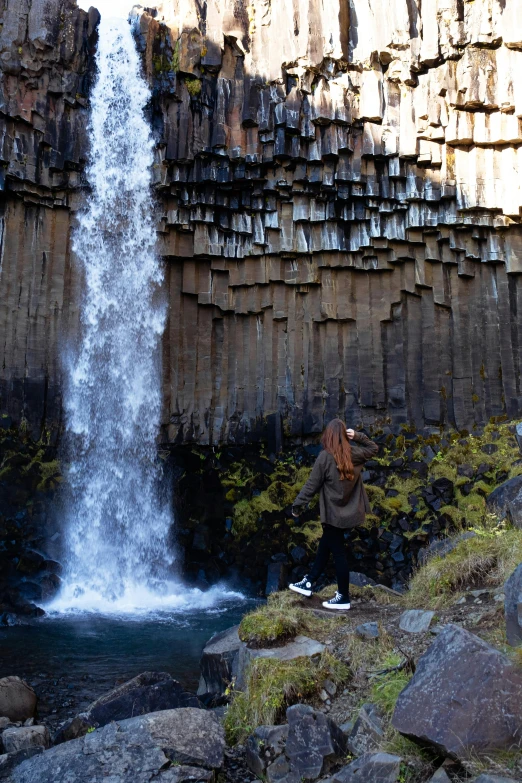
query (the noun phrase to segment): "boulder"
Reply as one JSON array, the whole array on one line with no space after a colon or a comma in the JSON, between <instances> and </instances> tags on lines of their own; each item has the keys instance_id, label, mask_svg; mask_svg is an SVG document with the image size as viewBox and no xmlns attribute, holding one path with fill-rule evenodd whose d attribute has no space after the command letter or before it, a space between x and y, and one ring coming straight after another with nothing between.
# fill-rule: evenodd
<instances>
[{"instance_id":1,"label":"boulder","mask_svg":"<svg viewBox=\"0 0 522 783\"><path fill-rule=\"evenodd\" d=\"M488 510L498 514L503 518L508 518L517 527L522 527L522 476L516 476L502 484L489 494L486 501Z\"/></svg>"},{"instance_id":2,"label":"boulder","mask_svg":"<svg viewBox=\"0 0 522 783\"><path fill-rule=\"evenodd\" d=\"M358 716L352 729L348 736L347 745L348 749L353 755L358 757L368 753L375 752L379 747L384 737L382 714L377 705L369 703L363 705L360 710Z\"/></svg>"},{"instance_id":3,"label":"boulder","mask_svg":"<svg viewBox=\"0 0 522 783\"><path fill-rule=\"evenodd\" d=\"M44 748L40 747L32 747L32 748L6 754L0 755L0 782L13 783L12 771L24 761L44 752Z\"/></svg>"},{"instance_id":4,"label":"boulder","mask_svg":"<svg viewBox=\"0 0 522 783\"><path fill-rule=\"evenodd\" d=\"M225 695L226 688L237 675L238 657L241 644L238 633L239 626L235 626L214 636L204 648L200 662L200 669L201 673L197 695L207 700L214 700Z\"/></svg>"},{"instance_id":5,"label":"boulder","mask_svg":"<svg viewBox=\"0 0 522 783\"><path fill-rule=\"evenodd\" d=\"M433 611L411 609L404 612L401 616L399 622L400 629L409 633L423 633L428 631L435 614Z\"/></svg>"},{"instance_id":6,"label":"boulder","mask_svg":"<svg viewBox=\"0 0 522 783\"><path fill-rule=\"evenodd\" d=\"M158 711L187 707L199 708L200 704L196 696L186 690L167 673L145 672L104 695L90 705L87 710L77 715L62 727L54 739L55 744L83 736L92 727L98 728L106 725L112 721L118 721Z\"/></svg>"},{"instance_id":7,"label":"boulder","mask_svg":"<svg viewBox=\"0 0 522 783\"><path fill-rule=\"evenodd\" d=\"M48 728L42 725L37 726L15 727L5 729L2 734L2 741L5 753L14 753L19 751L35 747L48 748L50 744L50 736Z\"/></svg>"},{"instance_id":8,"label":"boulder","mask_svg":"<svg viewBox=\"0 0 522 783\"><path fill-rule=\"evenodd\" d=\"M515 437L520 451L522 454L522 422L516 424L515 431Z\"/></svg>"},{"instance_id":9,"label":"boulder","mask_svg":"<svg viewBox=\"0 0 522 783\"><path fill-rule=\"evenodd\" d=\"M179 783L190 780L211 780L213 776L206 773L223 768L225 742L222 726L212 713L195 708L181 708L157 712L119 722L113 722L82 737L56 746L20 764L12 773L12 783L70 783L74 781L88 781L92 783L104 780L113 780L119 783L149 783L152 778L159 783ZM197 772L187 772L187 768L196 768Z\"/></svg>"},{"instance_id":10,"label":"boulder","mask_svg":"<svg viewBox=\"0 0 522 783\"><path fill-rule=\"evenodd\" d=\"M240 690L245 687L246 681L246 672L251 661L257 658L269 658L284 661L293 660L300 657L313 657L320 654L326 649L324 644L304 636L299 635L291 642L279 647L264 649L250 649L247 644L242 642L239 651L237 677L236 687Z\"/></svg>"},{"instance_id":11,"label":"boulder","mask_svg":"<svg viewBox=\"0 0 522 783\"><path fill-rule=\"evenodd\" d=\"M37 703L37 698L32 688L17 676L10 676L0 679L0 716L8 717L12 722L22 722L35 716Z\"/></svg>"},{"instance_id":12,"label":"boulder","mask_svg":"<svg viewBox=\"0 0 522 783\"><path fill-rule=\"evenodd\" d=\"M398 698L391 723L398 731L421 744L430 744L445 755L458 759L467 758L471 754L487 749L516 748L522 741L520 727L522 723L522 671L511 663L508 658L476 636L453 624L447 624L418 662L415 674Z\"/></svg>"},{"instance_id":13,"label":"boulder","mask_svg":"<svg viewBox=\"0 0 522 783\"><path fill-rule=\"evenodd\" d=\"M504 584L506 632L507 640L509 645L516 646L522 644L522 565L521 563Z\"/></svg>"},{"instance_id":14,"label":"boulder","mask_svg":"<svg viewBox=\"0 0 522 783\"><path fill-rule=\"evenodd\" d=\"M303 780L314 779L328 771L329 765L344 756L346 752L346 737L334 721L307 705L297 704L287 709L286 713L289 729L285 752L292 772L297 773L299 781Z\"/></svg>"},{"instance_id":15,"label":"boulder","mask_svg":"<svg viewBox=\"0 0 522 783\"><path fill-rule=\"evenodd\" d=\"M398 779L400 771L400 767L402 759L398 756L385 753L378 753L374 754L366 754L357 759L334 774L329 783L396 783Z\"/></svg>"},{"instance_id":16,"label":"boulder","mask_svg":"<svg viewBox=\"0 0 522 783\"><path fill-rule=\"evenodd\" d=\"M377 622L367 622L360 625L356 627L355 632L360 638L367 639L375 639L379 638L379 630Z\"/></svg>"}]
</instances>

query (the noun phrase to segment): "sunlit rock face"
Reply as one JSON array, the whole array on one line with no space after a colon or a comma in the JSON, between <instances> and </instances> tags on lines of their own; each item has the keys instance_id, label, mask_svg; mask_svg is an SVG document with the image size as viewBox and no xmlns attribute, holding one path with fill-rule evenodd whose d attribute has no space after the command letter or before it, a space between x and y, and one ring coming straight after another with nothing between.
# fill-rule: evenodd
<instances>
[{"instance_id":1,"label":"sunlit rock face","mask_svg":"<svg viewBox=\"0 0 522 783\"><path fill-rule=\"evenodd\" d=\"M151 117L157 146L155 169L160 254L165 257L169 314L163 353L164 432L170 441L246 441L279 432L298 437L319 431L330 417L342 414L352 425L384 421L467 428L500 414L519 415L522 409L520 382L522 234L520 219L522 171L522 18L513 0L253 0L167 0L153 12L136 11L137 39L154 96ZM60 408L59 341L76 330L79 283L70 262L68 231L83 166L86 86L88 81L96 20L63 0L25 1L29 9L40 7L57 24L34 31L16 0L0 0L4 110L8 117L3 147L5 194L0 206L5 212L0 280L1 380L11 414L39 420L58 417ZM57 106L63 106L68 131L55 131ZM61 93L51 90L57 70Z\"/></svg>"}]
</instances>

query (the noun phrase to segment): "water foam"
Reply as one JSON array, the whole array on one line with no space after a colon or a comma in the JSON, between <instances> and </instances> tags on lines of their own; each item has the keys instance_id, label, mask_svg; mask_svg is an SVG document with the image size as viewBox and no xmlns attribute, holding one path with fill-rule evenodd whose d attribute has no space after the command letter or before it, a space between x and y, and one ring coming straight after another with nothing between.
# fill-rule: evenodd
<instances>
[{"instance_id":1,"label":"water foam","mask_svg":"<svg viewBox=\"0 0 522 783\"><path fill-rule=\"evenodd\" d=\"M67 558L64 585L59 597L48 608L52 611L96 611L104 613L132 613L169 607L173 609L209 608L228 595L225 589L215 588L207 593L186 589L175 580L175 552L172 545L173 521L170 497L161 493L156 441L162 405L160 343L166 320L166 306L158 296L163 278L163 268L155 252L156 238L151 191L153 140L144 114L151 94L141 75L141 65L129 24L124 19L101 19L97 56L98 76L91 95L90 160L86 175L92 189L74 237L74 249L84 277L84 293L81 309L81 337L77 350L65 368L67 377L65 399L68 461L65 526L67 541Z\"/></svg>"}]
</instances>

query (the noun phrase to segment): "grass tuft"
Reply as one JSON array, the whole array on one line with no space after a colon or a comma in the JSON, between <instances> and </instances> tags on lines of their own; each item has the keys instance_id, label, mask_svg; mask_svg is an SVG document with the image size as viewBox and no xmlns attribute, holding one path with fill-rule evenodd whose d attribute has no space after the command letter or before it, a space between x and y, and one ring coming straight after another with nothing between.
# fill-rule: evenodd
<instances>
[{"instance_id":1,"label":"grass tuft","mask_svg":"<svg viewBox=\"0 0 522 783\"><path fill-rule=\"evenodd\" d=\"M319 618L310 611L300 606L301 600L296 594L289 591L271 594L264 605L259 607L243 617L239 629L239 635L241 640L255 647L262 647L294 638L300 634L308 634L319 640L325 637L342 619L338 617L326 618Z\"/></svg>"},{"instance_id":2,"label":"grass tuft","mask_svg":"<svg viewBox=\"0 0 522 783\"><path fill-rule=\"evenodd\" d=\"M225 715L224 724L227 742L232 745L244 741L259 725L274 725L282 720L287 707L300 701L312 699L317 696L325 679L330 679L338 686L347 680L349 675L348 667L329 653L325 652L316 659L302 658L286 661L262 658L254 659L250 666L247 677L247 686L244 692L237 692Z\"/></svg>"}]
</instances>

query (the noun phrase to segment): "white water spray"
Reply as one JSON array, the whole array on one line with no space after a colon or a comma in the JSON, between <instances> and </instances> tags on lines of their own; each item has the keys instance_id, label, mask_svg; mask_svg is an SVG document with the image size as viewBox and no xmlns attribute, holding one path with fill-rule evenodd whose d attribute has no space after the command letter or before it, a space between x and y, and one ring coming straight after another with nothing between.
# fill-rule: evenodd
<instances>
[{"instance_id":1,"label":"white water spray","mask_svg":"<svg viewBox=\"0 0 522 783\"><path fill-rule=\"evenodd\" d=\"M90 144L92 157L86 174L92 190L74 238L74 249L84 272L85 290L81 311L81 340L77 354L66 369L68 378L65 400L70 458L66 527L68 558L63 590L50 609L131 612L136 610L193 607L207 608L224 594L216 589L207 594L184 588L173 581L174 555L170 540L173 521L168 498L160 498L156 443L161 407L160 339L164 329L166 309L157 298L163 269L156 255L151 178L153 143L144 112L150 93L141 75L140 62L129 24L123 19L101 19L97 57L98 77L91 96Z\"/></svg>"}]
</instances>

